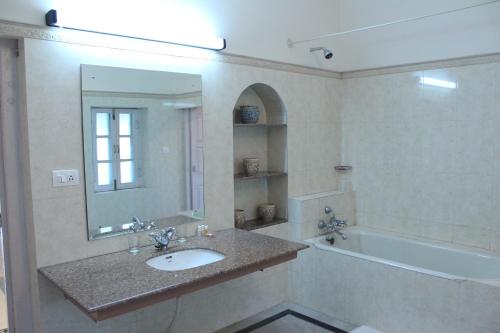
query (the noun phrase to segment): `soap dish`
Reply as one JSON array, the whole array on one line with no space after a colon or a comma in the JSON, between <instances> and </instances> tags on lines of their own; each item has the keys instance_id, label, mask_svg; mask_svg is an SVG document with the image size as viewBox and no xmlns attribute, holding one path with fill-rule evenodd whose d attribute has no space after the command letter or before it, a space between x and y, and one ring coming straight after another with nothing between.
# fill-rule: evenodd
<instances>
[{"instance_id":1,"label":"soap dish","mask_svg":"<svg viewBox=\"0 0 500 333\"><path fill-rule=\"evenodd\" d=\"M336 171L341 172L347 171L351 171L352 170L352 166L346 165L339 165L334 167Z\"/></svg>"}]
</instances>

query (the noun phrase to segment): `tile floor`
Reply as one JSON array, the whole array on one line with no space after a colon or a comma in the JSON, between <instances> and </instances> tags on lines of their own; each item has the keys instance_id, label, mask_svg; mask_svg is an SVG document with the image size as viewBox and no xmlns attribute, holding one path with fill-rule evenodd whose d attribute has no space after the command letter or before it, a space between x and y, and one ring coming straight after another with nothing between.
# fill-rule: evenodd
<instances>
[{"instance_id":1,"label":"tile floor","mask_svg":"<svg viewBox=\"0 0 500 333\"><path fill-rule=\"evenodd\" d=\"M306 307L290 302L284 302L261 312L253 316L222 329L215 333L234 333L248 328L253 325L287 310L291 310L345 331L349 332L357 326L337 319ZM265 326L263 326L250 333L286 333L330 333L330 331L298 318L289 314Z\"/></svg>"},{"instance_id":2,"label":"tile floor","mask_svg":"<svg viewBox=\"0 0 500 333\"><path fill-rule=\"evenodd\" d=\"M262 327L252 332L259 333L331 333L331 331L315 325L301 319L297 318L292 315L287 315Z\"/></svg>"}]
</instances>

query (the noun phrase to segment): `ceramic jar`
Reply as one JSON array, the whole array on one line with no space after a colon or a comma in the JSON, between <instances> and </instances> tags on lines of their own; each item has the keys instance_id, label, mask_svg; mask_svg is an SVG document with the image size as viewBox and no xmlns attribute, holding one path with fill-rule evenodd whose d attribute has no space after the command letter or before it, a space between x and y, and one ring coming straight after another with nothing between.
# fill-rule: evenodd
<instances>
[{"instance_id":1,"label":"ceramic jar","mask_svg":"<svg viewBox=\"0 0 500 333\"><path fill-rule=\"evenodd\" d=\"M258 122L260 113L257 106L245 105L241 105L243 106L240 106L239 114L240 120L243 124L254 124Z\"/></svg>"},{"instance_id":2,"label":"ceramic jar","mask_svg":"<svg viewBox=\"0 0 500 333\"><path fill-rule=\"evenodd\" d=\"M244 210L240 209L235 209L234 212L234 216L235 226L236 228L240 228L244 226L246 221L245 212Z\"/></svg>"},{"instance_id":3,"label":"ceramic jar","mask_svg":"<svg viewBox=\"0 0 500 333\"><path fill-rule=\"evenodd\" d=\"M243 160L243 165L246 176L254 176L258 173L259 169L259 163L260 165L259 159L255 158L246 158L244 159Z\"/></svg>"},{"instance_id":4,"label":"ceramic jar","mask_svg":"<svg viewBox=\"0 0 500 333\"><path fill-rule=\"evenodd\" d=\"M258 208L258 215L263 221L267 223L272 222L276 215L276 205L272 204L260 204Z\"/></svg>"}]
</instances>

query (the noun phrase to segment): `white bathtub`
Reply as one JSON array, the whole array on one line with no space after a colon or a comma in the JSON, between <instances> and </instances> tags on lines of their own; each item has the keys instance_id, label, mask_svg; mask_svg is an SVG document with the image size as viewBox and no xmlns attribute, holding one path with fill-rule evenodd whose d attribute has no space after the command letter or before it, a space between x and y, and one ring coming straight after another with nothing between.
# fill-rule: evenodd
<instances>
[{"instance_id":1,"label":"white bathtub","mask_svg":"<svg viewBox=\"0 0 500 333\"><path fill-rule=\"evenodd\" d=\"M310 248L300 253L296 261L291 264L290 287L290 299L294 302L355 325L368 325L386 333L413 333L500 332L500 257L488 252L439 242L425 241L359 227L349 227L344 230L348 238L344 241L338 236L333 246L326 242L324 236L307 239Z\"/></svg>"},{"instance_id":2,"label":"white bathtub","mask_svg":"<svg viewBox=\"0 0 500 333\"><path fill-rule=\"evenodd\" d=\"M343 240L337 236L333 246L322 236L307 240L308 243L312 243L317 249L332 251L351 256L429 274L452 279L466 279L500 281L500 256L496 256L488 252L479 250L473 250L469 248L442 243L402 237L388 233L382 233L359 227L350 227L344 230L348 240Z\"/></svg>"}]
</instances>

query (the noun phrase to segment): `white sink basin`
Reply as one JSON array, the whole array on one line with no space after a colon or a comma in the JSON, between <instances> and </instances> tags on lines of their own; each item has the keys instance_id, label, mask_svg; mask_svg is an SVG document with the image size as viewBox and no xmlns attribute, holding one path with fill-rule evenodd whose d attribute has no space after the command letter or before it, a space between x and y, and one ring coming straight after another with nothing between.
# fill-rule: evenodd
<instances>
[{"instance_id":1,"label":"white sink basin","mask_svg":"<svg viewBox=\"0 0 500 333\"><path fill-rule=\"evenodd\" d=\"M149 266L159 270L170 271L178 271L198 267L210 264L221 260L225 258L223 254L218 252L206 249L190 249L176 252L170 253L153 258L146 261Z\"/></svg>"}]
</instances>

